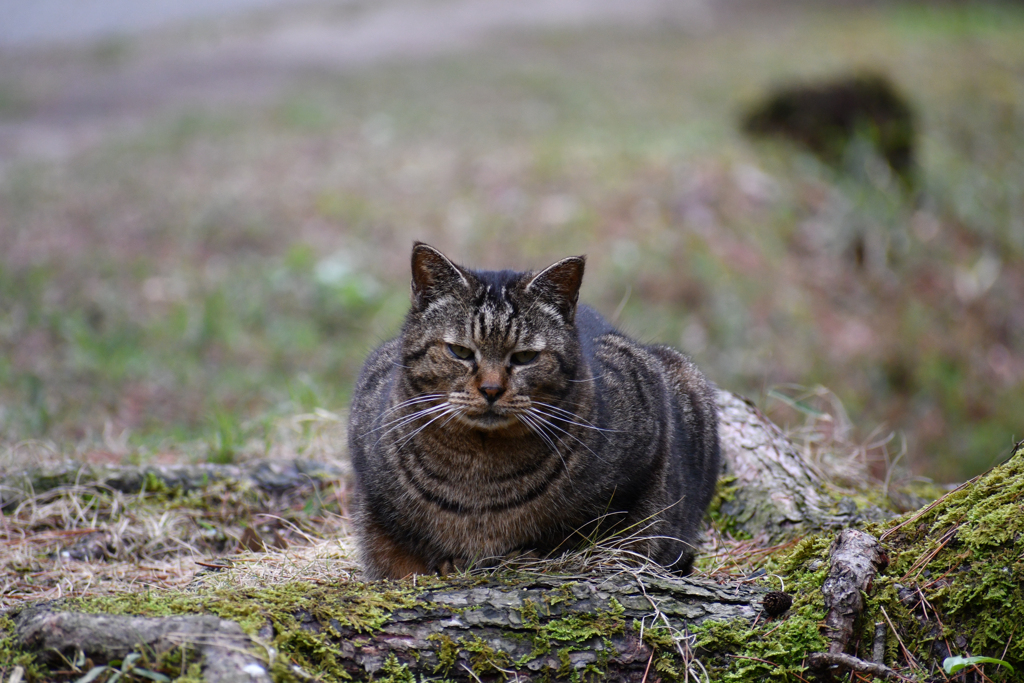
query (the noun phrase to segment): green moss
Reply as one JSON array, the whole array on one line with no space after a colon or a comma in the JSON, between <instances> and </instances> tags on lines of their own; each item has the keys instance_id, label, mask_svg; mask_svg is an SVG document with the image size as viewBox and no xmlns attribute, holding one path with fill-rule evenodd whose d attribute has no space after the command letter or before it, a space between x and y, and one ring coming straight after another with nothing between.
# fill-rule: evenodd
<instances>
[{"instance_id":1,"label":"green moss","mask_svg":"<svg viewBox=\"0 0 1024 683\"><path fill-rule=\"evenodd\" d=\"M741 519L733 513L722 509L724 505L734 502L739 487L734 485L737 477L731 475L719 478L717 483L715 494L709 506L707 514L713 525L722 533L737 539L748 539L752 537L744 526L746 519Z\"/></svg>"},{"instance_id":2,"label":"green moss","mask_svg":"<svg viewBox=\"0 0 1024 683\"><path fill-rule=\"evenodd\" d=\"M744 619L725 621L706 621L694 628L697 654L715 681L740 683L750 681L798 681L804 674L803 660L808 652L823 651L827 645L818 628L825 612L821 586L828 571L828 551L833 534L820 534L804 539L783 556L772 558L768 563L769 572L785 577L786 591L794 596L794 603L788 612L776 620L758 619L754 625ZM654 632L644 638L658 638L658 633ZM764 579L773 582L773 589L779 589L774 579Z\"/></svg>"},{"instance_id":3,"label":"green moss","mask_svg":"<svg viewBox=\"0 0 1024 683\"><path fill-rule=\"evenodd\" d=\"M540 626L540 616L537 609L537 605L531 600L527 599L523 601L523 605L520 611L520 616L524 624L528 626L535 627Z\"/></svg>"},{"instance_id":4,"label":"green moss","mask_svg":"<svg viewBox=\"0 0 1024 683\"><path fill-rule=\"evenodd\" d=\"M427 639L438 644L437 652L439 663L434 669L434 673L442 672L446 674L452 669L456 662L459 649L458 644L451 638L444 634L433 634Z\"/></svg>"},{"instance_id":5,"label":"green moss","mask_svg":"<svg viewBox=\"0 0 1024 683\"><path fill-rule=\"evenodd\" d=\"M423 606L417 598L425 590L451 586L453 581L434 577L418 577L417 587L406 581L368 586L356 583L326 587L305 583L284 584L255 590L235 591L220 590L193 594L176 594L149 592L71 600L67 608L87 612L149 616L210 613L236 622L252 636L269 625L275 634L271 644L286 658L311 674L336 678L350 678L342 665L341 652L331 643L347 636L355 646L361 645L359 634L372 634L386 624L395 610ZM463 652L474 675L501 674L501 670L524 665L535 658L554 652L562 664L555 676L573 679L601 677L611 646L608 637L625 632L624 607L613 599L608 609L585 613L568 611L558 617L550 617L553 607L573 600L572 583L547 593L543 603L527 601L520 610L524 637L531 646L531 653L518 662L478 637L455 640L441 633L430 638L437 643L438 664L434 673L448 674ZM579 670L571 662L572 653L593 650L594 639L604 639L605 652L599 652L599 660ZM335 638L325 638L300 622L312 622ZM292 677L284 665L273 669L278 680ZM489 579L469 577L462 581L467 588ZM386 680L401 680L399 669L392 667Z\"/></svg>"},{"instance_id":6,"label":"green moss","mask_svg":"<svg viewBox=\"0 0 1024 683\"><path fill-rule=\"evenodd\" d=\"M607 653L613 647L608 637L625 632L626 625L623 606L612 597L610 609L590 613L574 612L541 624L534 611L532 625L535 629L531 638L533 652L518 663L521 667L528 661L549 653L554 647L561 665L556 675L578 681L580 677L603 676L603 669L607 664ZM589 664L581 671L574 667L570 655L575 652L593 650L593 639L603 640L603 649L598 652L599 662ZM523 622L530 623L530 607L524 606Z\"/></svg>"},{"instance_id":7,"label":"green moss","mask_svg":"<svg viewBox=\"0 0 1024 683\"><path fill-rule=\"evenodd\" d=\"M36 680L42 678L42 670L35 660L34 655L23 652L16 646L13 621L7 615L0 615L0 680L8 680L11 676L15 667L23 667L26 680Z\"/></svg>"},{"instance_id":8,"label":"green moss","mask_svg":"<svg viewBox=\"0 0 1024 683\"><path fill-rule=\"evenodd\" d=\"M869 526L868 531L882 537L893 563L876 579L858 628L862 645L872 642L874 622L890 620L918 663L931 665L937 639L949 644L954 654L993 655L1016 664L1024 660L1024 650L1014 637L1014 627L1024 619L1024 448L1008 462L925 509L899 520ZM419 596L425 591L457 584L466 587L497 580L516 586L515 577L491 578L445 579L421 576L416 587L407 581L366 586L356 583L326 586L298 583L245 591L214 591L187 595L147 592L68 602L71 609L152 616L209 612L236 621L251 635L270 624L275 635L272 644L283 654L277 662L292 662L317 677L347 679L340 652L331 642L347 637L357 648L384 625L396 610L424 605ZM827 649L819 627L825 613L821 587L829 570L828 553L834 532L806 537L785 553L766 560L767 572L781 576L795 601L787 613L776 620L705 622L690 630L696 637L696 653L715 681L795 681L807 677L802 664L807 653ZM434 671L446 676L463 657L475 676L503 675L503 669L520 668L538 657L555 655L560 666L551 676L575 680L600 678L608 663L605 658L578 670L573 663L574 652L611 650L610 637L641 626L626 622L622 606L612 599L608 609L592 612L559 611L559 606L575 600L571 582L521 606L519 632L531 647L517 662L485 639L436 636L438 663ZM645 628L643 641L655 651L651 669L667 681L686 677L671 632L663 628ZM406 681L411 674L407 665L388 659L378 680ZM891 633L886 644L888 664L905 669L902 648ZM917 604L900 602L901 590L921 591L928 615ZM303 626L307 619L336 638L326 639ZM278 681L292 676L282 663L273 670ZM1006 672L986 671L993 681L1008 680ZM16 650L0 638L0 654ZM0 621L4 633L10 633L9 622ZM956 646L957 635L967 639Z\"/></svg>"},{"instance_id":9,"label":"green moss","mask_svg":"<svg viewBox=\"0 0 1024 683\"><path fill-rule=\"evenodd\" d=\"M826 642L819 632L819 622L825 616L820 591L817 596L806 596L801 605L796 603L782 619L775 621L761 621L753 628L745 618L723 622L706 621L694 629L697 639L697 654L712 676L712 680L738 683L757 680L772 681L794 681L804 674L804 660L808 652L824 651Z\"/></svg>"},{"instance_id":10,"label":"green moss","mask_svg":"<svg viewBox=\"0 0 1024 683\"><path fill-rule=\"evenodd\" d=\"M188 667L184 674L175 679L174 678L174 683L203 683L205 679L202 674L200 663L196 662L188 665Z\"/></svg>"},{"instance_id":11,"label":"green moss","mask_svg":"<svg viewBox=\"0 0 1024 683\"><path fill-rule=\"evenodd\" d=\"M876 578L863 615L857 624L861 657L868 656L876 622L892 623L919 665L931 665L948 646L956 654L991 655L1014 663L1024 661L1024 645L1016 644L1015 627L1024 620L1024 448L1020 448L1012 459L936 502L931 508L889 522L869 525L867 530L878 537L889 536L882 541L893 563ZM745 619L726 622L707 621L696 628L698 653L714 680L738 683L742 681L795 681L804 674L802 663L805 653L824 650L826 643L818 628L825 612L821 589L829 568L828 552L835 533L825 533L805 538L785 555L772 557L765 566L769 573L781 575L795 603L781 619L750 624ZM888 664L902 668L909 665L891 628L886 645ZM645 632L645 642L665 652L671 636L651 628ZM994 670L984 672L993 680L1010 680L1008 672ZM905 604L899 600L900 591L917 596ZM941 639L943 648L933 647Z\"/></svg>"},{"instance_id":12,"label":"green moss","mask_svg":"<svg viewBox=\"0 0 1024 683\"><path fill-rule=\"evenodd\" d=\"M459 648L469 653L469 661L473 674L500 673L502 669L507 669L512 665L512 661L507 654L492 647L479 637L475 636L467 639L459 639Z\"/></svg>"},{"instance_id":13,"label":"green moss","mask_svg":"<svg viewBox=\"0 0 1024 683\"><path fill-rule=\"evenodd\" d=\"M383 683L416 683L415 675L409 669L407 665L400 663L394 654L390 654L382 666L381 671L384 675L371 679Z\"/></svg>"},{"instance_id":14,"label":"green moss","mask_svg":"<svg viewBox=\"0 0 1024 683\"><path fill-rule=\"evenodd\" d=\"M550 651L552 644L565 643L580 645L594 638L623 633L625 626L623 617L624 609L614 598L611 598L612 610L591 613L573 612L561 618L551 620L545 623L535 625L536 629L532 638L534 649L531 658L545 654Z\"/></svg>"},{"instance_id":15,"label":"green moss","mask_svg":"<svg viewBox=\"0 0 1024 683\"><path fill-rule=\"evenodd\" d=\"M301 668L313 674L345 679L351 678L341 665L340 651L327 639L302 626L295 614L304 615L335 637L341 637L343 630L363 634L373 633L381 628L395 610L415 606L415 594L421 589L408 584L398 583L370 588L360 583L345 583L326 587L308 583L297 582L254 590L240 591L221 590L194 594L179 594L147 592L71 600L67 608L86 612L146 616L162 616L209 613L237 622L246 633L254 636L268 624L275 634L271 644ZM273 669L279 677L291 678L287 666Z\"/></svg>"},{"instance_id":16,"label":"green moss","mask_svg":"<svg viewBox=\"0 0 1024 683\"><path fill-rule=\"evenodd\" d=\"M878 525L872 531L883 536L893 564L876 582L874 598L869 604L864 624L885 620L881 608L898 627L903 643L920 662L927 662L947 646L955 654L995 656L1013 663L1024 662L1024 644L1015 634L1024 617L1024 448L1019 449L1011 459L936 502L931 508L914 513L886 526ZM994 680L1009 680L1009 672L994 670L985 672ZM894 641L887 644L893 657L901 656ZM909 598L907 605L899 600L900 591ZM937 616L943 628L935 628ZM935 649L936 641L942 641L941 648Z\"/></svg>"}]
</instances>

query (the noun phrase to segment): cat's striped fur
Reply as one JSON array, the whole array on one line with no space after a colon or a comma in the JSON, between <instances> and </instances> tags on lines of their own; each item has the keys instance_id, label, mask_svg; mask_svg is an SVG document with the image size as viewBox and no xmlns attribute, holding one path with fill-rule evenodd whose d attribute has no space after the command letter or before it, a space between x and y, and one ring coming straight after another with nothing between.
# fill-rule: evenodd
<instances>
[{"instance_id":1,"label":"cat's striped fur","mask_svg":"<svg viewBox=\"0 0 1024 683\"><path fill-rule=\"evenodd\" d=\"M614 329L594 310L576 303L584 269L584 257L569 257L538 273L475 271L457 266L433 248L417 243L413 250L412 306L399 337L382 344L367 360L355 389L348 440L356 476L356 522L362 562L368 578L398 577L459 567L519 551L551 552L569 549L587 538L615 531L641 537L631 549L680 572L689 572L702 518L713 492L719 465L717 421L711 386L692 362L670 347L642 345Z\"/></svg>"}]
</instances>

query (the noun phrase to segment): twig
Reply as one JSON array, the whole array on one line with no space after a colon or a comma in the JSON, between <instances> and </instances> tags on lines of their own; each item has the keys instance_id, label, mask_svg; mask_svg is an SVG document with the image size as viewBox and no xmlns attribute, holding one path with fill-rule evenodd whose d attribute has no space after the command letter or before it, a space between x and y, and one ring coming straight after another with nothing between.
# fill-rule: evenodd
<instances>
[{"instance_id":1,"label":"twig","mask_svg":"<svg viewBox=\"0 0 1024 683\"><path fill-rule=\"evenodd\" d=\"M645 669L643 677L641 683L646 683L648 674L654 657L655 651L652 647L652 652Z\"/></svg>"},{"instance_id":2,"label":"twig","mask_svg":"<svg viewBox=\"0 0 1024 683\"><path fill-rule=\"evenodd\" d=\"M478 675L468 666L467 666L465 662L460 662L460 664L470 675L474 679L479 683L483 683L482 682Z\"/></svg>"},{"instance_id":3,"label":"twig","mask_svg":"<svg viewBox=\"0 0 1024 683\"><path fill-rule=\"evenodd\" d=\"M918 666L916 660L906 647L903 642L883 606L878 605L901 647L909 665L916 667Z\"/></svg>"},{"instance_id":4,"label":"twig","mask_svg":"<svg viewBox=\"0 0 1024 683\"><path fill-rule=\"evenodd\" d=\"M999 658L1005 660L1006 654L1014 636L1017 625L1017 623L1015 623L1012 630L1007 643L1002 654Z\"/></svg>"},{"instance_id":5,"label":"twig","mask_svg":"<svg viewBox=\"0 0 1024 683\"><path fill-rule=\"evenodd\" d=\"M885 646L886 635L885 624L878 621L875 625L875 631L872 652L872 661L877 664L884 664Z\"/></svg>"},{"instance_id":6,"label":"twig","mask_svg":"<svg viewBox=\"0 0 1024 683\"><path fill-rule=\"evenodd\" d=\"M677 630L672 627L666 615L660 609L651 597L647 594L646 588L637 573L632 575L640 587L643 594L655 611L653 619L656 622L659 616L664 623L670 634L673 634L672 638L680 655L684 668L684 680L688 681L690 674L690 667L694 663L703 671L705 681L709 681L709 676L705 668L701 662L689 652L689 639L691 636L685 632L682 638L675 636ZM686 646L685 651L682 642L686 641Z\"/></svg>"},{"instance_id":7,"label":"twig","mask_svg":"<svg viewBox=\"0 0 1024 683\"><path fill-rule=\"evenodd\" d=\"M940 503L953 494L958 492L971 485L981 478L984 474L975 477L960 485L940 498L927 505L912 516L906 520L888 530L880 536L879 541L883 541L892 534L906 525L915 521L930 511Z\"/></svg>"},{"instance_id":8,"label":"twig","mask_svg":"<svg viewBox=\"0 0 1024 683\"><path fill-rule=\"evenodd\" d=\"M812 653L809 657L809 663L812 668L821 669L831 665L843 666L853 671L870 674L891 680L898 679L911 680L883 664L872 663L844 653L823 653Z\"/></svg>"},{"instance_id":9,"label":"twig","mask_svg":"<svg viewBox=\"0 0 1024 683\"><path fill-rule=\"evenodd\" d=\"M762 639L766 637L782 626L785 622L784 620L780 620L779 622L774 628L760 636Z\"/></svg>"},{"instance_id":10,"label":"twig","mask_svg":"<svg viewBox=\"0 0 1024 683\"><path fill-rule=\"evenodd\" d=\"M933 560L941 550L945 548L952 539L959 528L959 523L945 533L940 539L940 545L930 553L918 559L901 579L901 581L907 580L912 573L919 572Z\"/></svg>"}]
</instances>

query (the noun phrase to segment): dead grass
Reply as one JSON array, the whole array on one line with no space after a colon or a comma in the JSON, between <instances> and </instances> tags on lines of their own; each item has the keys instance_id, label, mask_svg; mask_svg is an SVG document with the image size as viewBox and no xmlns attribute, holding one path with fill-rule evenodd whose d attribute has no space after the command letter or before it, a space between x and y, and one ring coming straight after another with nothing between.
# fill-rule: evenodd
<instances>
[{"instance_id":1,"label":"dead grass","mask_svg":"<svg viewBox=\"0 0 1024 683\"><path fill-rule=\"evenodd\" d=\"M176 444L204 438L222 458L251 440L274 442L265 421L345 404L361 360L373 345L396 330L407 302L407 250L416 237L434 243L465 263L489 267L536 267L571 252L590 255L583 296L643 339L675 344L692 354L720 385L755 395L774 385L830 386L848 408L853 421L903 433L911 467L947 481L987 468L994 453L1008 452L1024 406L1024 321L1020 178L1022 100L1013 75L1022 61L1017 8L974 5L823 8L754 13L699 36L667 26L511 36L470 53L298 78L286 95L245 108L197 108L169 114L63 160L12 165L0 181L0 398L6 443L35 437L68 447L124 433L129 450L180 451ZM922 194L903 196L878 172L845 177L786 147L750 144L736 129L740 111L776 81L805 79L863 67L887 72L914 103L921 121ZM855 427L852 438L869 444L872 435Z\"/></svg>"},{"instance_id":2,"label":"dead grass","mask_svg":"<svg viewBox=\"0 0 1024 683\"><path fill-rule=\"evenodd\" d=\"M12 500L10 493L21 494L0 516L0 610L35 600L134 591L144 588L181 589L198 577L208 583L209 566L227 566L215 579L248 585L252 582L333 576L339 581L354 570L347 523L348 466L337 446L346 442L341 417L322 411L281 420L276 429L277 440L269 446L252 444L239 448L238 459L313 459L333 465L341 474L333 480L322 480L275 494L225 479L188 492L160 489L130 494L85 480L39 492L5 492L5 499ZM75 462L45 443L24 442L6 451L0 471L10 483L23 481L12 476L27 461L42 469L60 467L78 469ZM197 454L184 450L174 460L194 459ZM207 444L197 444L200 455Z\"/></svg>"}]
</instances>

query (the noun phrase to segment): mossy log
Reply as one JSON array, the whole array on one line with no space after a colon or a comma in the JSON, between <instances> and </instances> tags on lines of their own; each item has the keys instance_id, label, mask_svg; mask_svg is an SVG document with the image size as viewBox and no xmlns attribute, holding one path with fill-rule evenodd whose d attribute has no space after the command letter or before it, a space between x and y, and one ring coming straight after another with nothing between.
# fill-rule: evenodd
<instances>
[{"instance_id":1,"label":"mossy log","mask_svg":"<svg viewBox=\"0 0 1024 683\"><path fill-rule=\"evenodd\" d=\"M993 663L970 666L951 679L941 672L942 660L952 655L994 657L1022 669L1024 652L1024 536L1024 447L1008 461L925 507L896 520L852 520L881 546L865 539L863 557L853 552L852 564L873 565L874 577L856 571L851 579L862 600L832 602L822 591L852 560L832 529L813 531L810 514L782 529L802 529L803 538L776 552L756 572L719 578L661 578L643 573L587 574L572 577L502 572L481 576L425 577L397 582L360 583L352 581L276 585L258 589L199 589L194 592L137 593L37 606L0 619L0 653L33 654L42 679L55 680L49 656L106 663L97 633L122 632L122 641L149 657L151 670L179 676L191 671L210 680L255 680L256 663L276 681L295 680L643 680L792 681L863 675L914 681L1020 681L1009 668ZM202 645L220 641L220 628L204 631L186 657L163 649L170 619L208 615L228 624L225 639L238 638L235 623L249 640L231 644L252 659L219 674L215 665L228 661ZM759 438L776 450L765 462L797 464L798 453L748 405L729 404L733 397L723 394L723 440L735 446L730 429ZM765 610L763 600L781 578L793 600L789 610ZM820 507L805 505L809 497L783 499L833 525L823 487ZM757 486L756 476L733 469L731 487ZM842 611L843 628L828 627L830 604ZM732 500L742 500L751 492L737 489ZM155 637L146 637L138 624L154 629Z\"/></svg>"},{"instance_id":2,"label":"mossy log","mask_svg":"<svg viewBox=\"0 0 1024 683\"><path fill-rule=\"evenodd\" d=\"M225 596L197 596L190 600L107 601L106 608L116 611L165 611L169 609L209 609L222 614L249 614L242 619L255 638L245 640L236 622L216 617L146 617L83 613L78 602L29 607L16 616L14 632L21 647L36 651L44 661L73 661L79 650L96 664L121 659L132 650L145 650L157 668L166 656L188 645L194 662L201 663L204 678L212 683L267 680L268 669L275 680L302 679L314 674L331 679L415 680L438 677L458 681L514 679L524 681L587 677L611 681L641 681L647 671L656 677L681 675L692 659L693 629L707 620L753 622L760 612L764 589L745 584L723 585L710 580L689 579L667 580L623 574L582 579L507 574L500 577L419 578L417 582L305 586L293 591L266 591L234 596L230 609L221 604ZM286 656L267 655L280 648Z\"/></svg>"}]
</instances>

